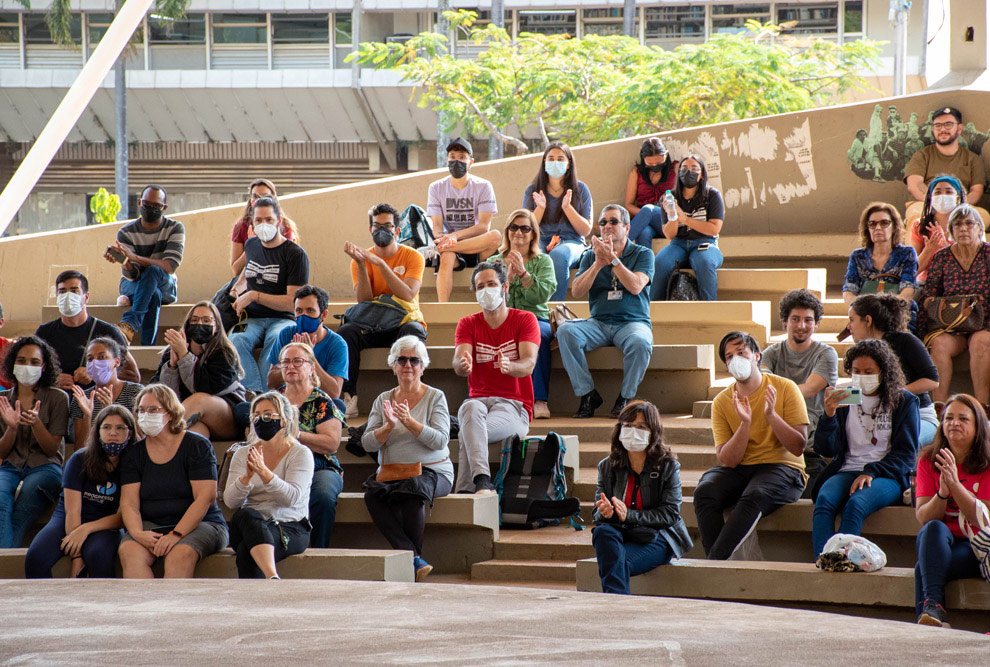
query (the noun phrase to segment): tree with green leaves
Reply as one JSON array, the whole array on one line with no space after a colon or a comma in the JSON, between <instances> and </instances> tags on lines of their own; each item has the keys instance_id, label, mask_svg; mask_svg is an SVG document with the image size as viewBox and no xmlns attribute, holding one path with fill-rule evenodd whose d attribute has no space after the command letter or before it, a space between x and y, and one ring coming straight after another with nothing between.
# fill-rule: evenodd
<instances>
[{"instance_id":1,"label":"tree with green leaves","mask_svg":"<svg viewBox=\"0 0 990 667\"><path fill-rule=\"evenodd\" d=\"M503 27L475 24L476 13L462 10L445 13L461 39L481 50L475 58L456 58L445 35L426 31L403 43L364 42L348 59L377 68L397 71L419 90L418 106L444 112L450 123L474 135L491 134L521 153L530 152L522 134L536 127L545 146L553 139L578 144L798 110L834 103L851 90L866 90L867 82L858 72L876 67L880 51L878 43L866 39L839 45L828 40L787 38L781 26L750 21L744 33L715 36L704 43L680 46L671 50L643 45L631 37L590 35L578 40L565 35L520 34L515 40Z\"/></svg>"}]
</instances>

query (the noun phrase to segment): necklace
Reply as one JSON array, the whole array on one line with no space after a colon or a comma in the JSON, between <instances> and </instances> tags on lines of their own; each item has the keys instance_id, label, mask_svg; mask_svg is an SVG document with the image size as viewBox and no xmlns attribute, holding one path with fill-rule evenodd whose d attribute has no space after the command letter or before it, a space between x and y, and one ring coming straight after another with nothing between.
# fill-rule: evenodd
<instances>
[{"instance_id":1,"label":"necklace","mask_svg":"<svg viewBox=\"0 0 990 667\"><path fill-rule=\"evenodd\" d=\"M880 406L879 404L869 413L871 423L868 427L864 421L864 417L866 414L861 405L857 406L857 417L864 431L869 431L871 437L870 441L872 446L876 446L878 441L875 432L878 413Z\"/></svg>"}]
</instances>

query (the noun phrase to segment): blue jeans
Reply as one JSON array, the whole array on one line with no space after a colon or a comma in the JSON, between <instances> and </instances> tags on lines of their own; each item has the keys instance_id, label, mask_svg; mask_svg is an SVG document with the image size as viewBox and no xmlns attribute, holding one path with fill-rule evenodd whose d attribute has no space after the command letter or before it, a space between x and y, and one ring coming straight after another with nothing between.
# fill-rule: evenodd
<instances>
[{"instance_id":1,"label":"blue jeans","mask_svg":"<svg viewBox=\"0 0 990 667\"><path fill-rule=\"evenodd\" d=\"M918 533L917 540L918 562L915 568L915 590L916 614L920 616L924 602L927 598L936 604L945 604L945 584L953 580L981 577L979 565L967 538L954 536L943 521L934 520L925 524Z\"/></svg>"},{"instance_id":2,"label":"blue jeans","mask_svg":"<svg viewBox=\"0 0 990 667\"><path fill-rule=\"evenodd\" d=\"M25 578L51 578L52 567L64 556L61 547L61 541L65 536L65 515L64 510L60 505L53 514L48 524L36 535L27 551L25 562ZM93 578L113 578L115 574L114 567L114 560L121 537L120 529L110 529L95 532L89 535L83 544L81 551L87 577Z\"/></svg>"},{"instance_id":3,"label":"blue jeans","mask_svg":"<svg viewBox=\"0 0 990 667\"><path fill-rule=\"evenodd\" d=\"M4 461L0 468L0 548L20 548L26 532L34 523L58 498L62 488L62 468L58 464L48 463L33 467L18 468ZM19 484L21 484L20 492L15 496Z\"/></svg>"},{"instance_id":4,"label":"blue jeans","mask_svg":"<svg viewBox=\"0 0 990 667\"><path fill-rule=\"evenodd\" d=\"M715 242L707 239L687 240L675 238L665 247L658 252L655 259L655 271L651 291L651 301L665 300L668 280L675 269L684 266L685 260L694 271L698 282L701 300L712 301L717 300L717 269L722 266L723 257ZM709 249L702 251L697 249L700 244L709 243Z\"/></svg>"},{"instance_id":5,"label":"blue jeans","mask_svg":"<svg viewBox=\"0 0 990 667\"><path fill-rule=\"evenodd\" d=\"M575 240L567 240L561 242L548 253L553 263L557 287L555 292L550 296L549 301L565 301L567 297L567 292L569 281L569 270L578 266L583 253L587 248L582 242ZM545 251L547 244L541 241L540 247Z\"/></svg>"},{"instance_id":6,"label":"blue jeans","mask_svg":"<svg viewBox=\"0 0 990 667\"><path fill-rule=\"evenodd\" d=\"M668 564L674 553L665 538L660 534L650 544L642 544L632 541L625 541L623 532L612 524L603 524L594 527L592 535L601 579L603 592L630 595L629 582L631 577L646 573L662 565Z\"/></svg>"},{"instance_id":7,"label":"blue jeans","mask_svg":"<svg viewBox=\"0 0 990 667\"><path fill-rule=\"evenodd\" d=\"M541 337L541 341L538 353L536 365L532 374L534 393L534 400L539 401L547 401L550 375L550 367L551 345L553 338L549 321L538 318Z\"/></svg>"},{"instance_id":8,"label":"blue jeans","mask_svg":"<svg viewBox=\"0 0 990 667\"><path fill-rule=\"evenodd\" d=\"M836 534L835 525L835 518L841 511L842 517L838 533L860 535L864 521L871 514L900 500L902 496L902 490L899 482L886 478L874 478L870 486L862 488L850 497L849 491L854 481L863 472L859 471L838 472L824 482L815 501L813 517L813 540L814 558L817 559L829 538Z\"/></svg>"},{"instance_id":9,"label":"blue jeans","mask_svg":"<svg viewBox=\"0 0 990 667\"><path fill-rule=\"evenodd\" d=\"M175 302L177 297L177 285L175 276L156 266L150 266L143 269L137 282L120 278L119 293L130 298L131 306L122 317L122 322L129 324L136 331L140 331L141 345L153 345L156 337L161 306Z\"/></svg>"},{"instance_id":10,"label":"blue jeans","mask_svg":"<svg viewBox=\"0 0 990 667\"><path fill-rule=\"evenodd\" d=\"M932 443L938 428L936 425L923 419L920 420L919 439L918 445L919 449L924 447Z\"/></svg>"},{"instance_id":11,"label":"blue jeans","mask_svg":"<svg viewBox=\"0 0 990 667\"><path fill-rule=\"evenodd\" d=\"M638 244L650 248L654 238L665 238L662 228L663 222L661 214L662 206L653 204L646 204L640 210L631 220L628 238Z\"/></svg>"},{"instance_id":12,"label":"blue jeans","mask_svg":"<svg viewBox=\"0 0 990 667\"><path fill-rule=\"evenodd\" d=\"M652 328L644 322L630 322L622 324L609 324L593 319L568 321L558 328L557 336L561 357L576 396L583 396L594 390L594 382L588 367L586 353L597 348L615 345L623 353L623 376L621 388L621 396L628 399L636 396L639 385L643 378L652 354L653 338Z\"/></svg>"},{"instance_id":13,"label":"blue jeans","mask_svg":"<svg viewBox=\"0 0 990 667\"><path fill-rule=\"evenodd\" d=\"M316 456L316 469L314 473L310 493L309 511L312 528L310 535L310 547L317 548L328 548L332 535L334 527L337 501L343 487L342 475L336 470L331 468L321 467L321 462L326 460L321 456Z\"/></svg>"},{"instance_id":14,"label":"blue jeans","mask_svg":"<svg viewBox=\"0 0 990 667\"><path fill-rule=\"evenodd\" d=\"M259 318L249 317L243 330L230 336L231 341L238 353L244 372L244 377L241 381L246 388L258 392L267 391L267 377L271 365L268 360L271 349L276 343L282 330L296 325L294 320L282 318ZM258 347L263 348L259 356L255 361L254 350Z\"/></svg>"}]
</instances>

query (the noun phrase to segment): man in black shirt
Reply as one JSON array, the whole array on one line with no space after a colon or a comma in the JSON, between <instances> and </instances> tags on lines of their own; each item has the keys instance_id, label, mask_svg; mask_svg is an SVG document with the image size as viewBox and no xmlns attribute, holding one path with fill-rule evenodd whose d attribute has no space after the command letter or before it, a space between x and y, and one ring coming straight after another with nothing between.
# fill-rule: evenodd
<instances>
[{"instance_id":1,"label":"man in black shirt","mask_svg":"<svg viewBox=\"0 0 990 667\"><path fill-rule=\"evenodd\" d=\"M265 391L270 364L269 355L283 329L296 326L293 299L297 289L309 282L309 264L307 254L299 245L286 239L281 233L279 224L281 210L274 198L262 197L255 202L253 212L253 228L256 236L247 240L244 246L247 289L237 296L233 306L238 315L247 314L247 320L242 330L229 337L238 352L245 374L241 384L257 393ZM256 361L253 352L259 346L263 349Z\"/></svg>"},{"instance_id":2,"label":"man in black shirt","mask_svg":"<svg viewBox=\"0 0 990 667\"><path fill-rule=\"evenodd\" d=\"M56 279L56 288L60 318L43 324L35 331L36 335L51 345L57 354L61 368L58 386L71 394L72 384L87 386L93 383L86 371L86 353L90 340L107 336L118 342L126 354L117 376L122 380L141 383L141 377L135 360L127 348L127 342L115 326L88 315L86 306L89 296L87 279L80 271L68 270L59 274Z\"/></svg>"}]
</instances>

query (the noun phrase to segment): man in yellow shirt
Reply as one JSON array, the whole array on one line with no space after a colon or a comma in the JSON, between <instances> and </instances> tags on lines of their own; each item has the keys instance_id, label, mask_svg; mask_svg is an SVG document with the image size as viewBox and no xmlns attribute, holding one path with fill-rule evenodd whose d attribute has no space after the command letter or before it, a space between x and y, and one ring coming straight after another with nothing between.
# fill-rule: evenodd
<instances>
[{"instance_id":1,"label":"man in yellow shirt","mask_svg":"<svg viewBox=\"0 0 990 667\"><path fill-rule=\"evenodd\" d=\"M708 559L727 560L755 527L758 520L779 507L799 499L806 483L803 456L809 420L804 399L797 385L791 380L759 370L761 355L757 342L747 332L734 331L727 334L720 343L719 355L736 381L714 399L712 411L712 426L719 465L708 470L702 477L694 493L694 505L703 546ZM735 505L727 520L723 519L723 509Z\"/></svg>"}]
</instances>

